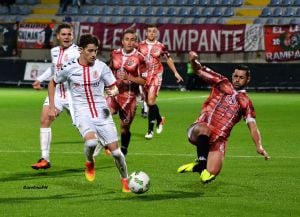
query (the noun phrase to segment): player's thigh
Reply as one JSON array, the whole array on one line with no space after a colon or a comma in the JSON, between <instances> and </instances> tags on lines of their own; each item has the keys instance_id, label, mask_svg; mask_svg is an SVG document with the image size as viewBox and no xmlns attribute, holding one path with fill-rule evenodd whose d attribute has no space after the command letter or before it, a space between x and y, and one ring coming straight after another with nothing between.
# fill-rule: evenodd
<instances>
[{"instance_id":1,"label":"player's thigh","mask_svg":"<svg viewBox=\"0 0 300 217\"><path fill-rule=\"evenodd\" d=\"M97 131L97 135L100 142L103 146L106 146L112 143L114 143L118 141L117 130L115 125L113 121L112 122L104 124L105 125L100 125L96 126Z\"/></svg>"}]
</instances>

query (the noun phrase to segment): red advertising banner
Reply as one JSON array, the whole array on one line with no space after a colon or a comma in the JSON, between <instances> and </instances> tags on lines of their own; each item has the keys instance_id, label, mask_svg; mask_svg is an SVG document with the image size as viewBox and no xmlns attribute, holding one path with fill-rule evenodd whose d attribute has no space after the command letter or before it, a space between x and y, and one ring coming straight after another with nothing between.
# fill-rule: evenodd
<instances>
[{"instance_id":1,"label":"red advertising banner","mask_svg":"<svg viewBox=\"0 0 300 217\"><path fill-rule=\"evenodd\" d=\"M159 32L159 36L158 40L167 46L167 49L171 52L186 52L192 50L205 53L225 53L240 52L244 51L245 37L245 25L198 25L190 24L192 25L172 24L162 24L158 26ZM117 24L95 23L81 23L79 29L79 35L90 33L95 35L101 40L101 50L110 50L115 49L121 46L121 42L122 32L128 27L132 26L136 29L139 41L145 39L146 31L146 24Z\"/></svg>"},{"instance_id":2,"label":"red advertising banner","mask_svg":"<svg viewBox=\"0 0 300 217\"><path fill-rule=\"evenodd\" d=\"M264 30L265 40L265 49L266 61L271 62L287 61L300 60L300 25L295 25L293 26L266 26Z\"/></svg>"}]
</instances>

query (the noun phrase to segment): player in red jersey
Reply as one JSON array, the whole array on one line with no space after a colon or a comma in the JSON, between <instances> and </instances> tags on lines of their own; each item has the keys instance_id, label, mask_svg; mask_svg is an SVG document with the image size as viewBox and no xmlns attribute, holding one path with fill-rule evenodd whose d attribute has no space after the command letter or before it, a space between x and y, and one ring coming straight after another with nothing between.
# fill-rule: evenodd
<instances>
[{"instance_id":1,"label":"player in red jersey","mask_svg":"<svg viewBox=\"0 0 300 217\"><path fill-rule=\"evenodd\" d=\"M160 115L158 105L157 107L156 101L162 82L163 66L160 57L166 58L168 66L169 66L178 82L184 81L180 75L177 71L173 61L166 49L165 45L156 40L158 31L157 27L153 25L147 26L146 39L138 44L138 50L145 56L147 65L147 78L144 90L145 92L145 99L149 108L148 117L148 131L145 136L146 139L152 139L153 135L153 130L155 122L157 123L157 127L156 131L159 135L162 132L165 119Z\"/></svg>"},{"instance_id":2,"label":"player in red jersey","mask_svg":"<svg viewBox=\"0 0 300 217\"><path fill-rule=\"evenodd\" d=\"M131 136L130 127L135 115L137 106L137 101L136 99L139 94L139 85L144 85L147 74L146 69L145 57L135 48L136 40L136 34L135 30L130 28L124 31L122 39L122 48L112 51L111 55L111 59L110 66L117 81L117 86L119 90L119 95L112 97L107 97L107 101L110 108L112 114L116 114L118 111L121 122L121 149L124 155L126 155L130 140Z\"/></svg>"},{"instance_id":3,"label":"player in red jersey","mask_svg":"<svg viewBox=\"0 0 300 217\"><path fill-rule=\"evenodd\" d=\"M255 120L256 115L251 101L244 88L250 81L250 71L247 65L239 65L234 71L232 75L232 83L225 77L202 65L196 60L197 56L196 52L189 52L189 58L196 74L206 82L213 87L208 98L204 103L202 107L201 114L188 130L188 138L191 143L196 146L198 159L195 162L183 165L177 169L179 173L188 172L199 172L201 181L207 183L215 179L221 170L225 154L227 144L227 140L234 125L239 122L242 118L246 121L253 141L255 144L257 153L264 156L267 161L269 156L262 145L261 136Z\"/></svg>"}]
</instances>

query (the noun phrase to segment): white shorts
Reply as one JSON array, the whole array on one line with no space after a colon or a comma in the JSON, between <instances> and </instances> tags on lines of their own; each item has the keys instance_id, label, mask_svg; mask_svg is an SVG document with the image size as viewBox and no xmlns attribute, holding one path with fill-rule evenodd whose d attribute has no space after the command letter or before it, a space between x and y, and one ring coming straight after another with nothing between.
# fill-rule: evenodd
<instances>
[{"instance_id":1,"label":"white shorts","mask_svg":"<svg viewBox=\"0 0 300 217\"><path fill-rule=\"evenodd\" d=\"M69 112L70 108L69 105L69 101L68 99L64 99L56 96L56 93L54 98L55 102L55 106L58 111L58 113L61 113L62 112L64 108L68 110ZM44 106L47 105L48 107L49 103L49 97L47 96L44 102Z\"/></svg>"},{"instance_id":2,"label":"white shorts","mask_svg":"<svg viewBox=\"0 0 300 217\"><path fill-rule=\"evenodd\" d=\"M95 121L87 117L83 117L85 118L80 118L76 119L77 127L83 138L86 134L90 132L95 132L100 142L103 146L107 146L107 145L118 141L117 130L114 122L113 121L104 123L100 121L99 120Z\"/></svg>"}]
</instances>

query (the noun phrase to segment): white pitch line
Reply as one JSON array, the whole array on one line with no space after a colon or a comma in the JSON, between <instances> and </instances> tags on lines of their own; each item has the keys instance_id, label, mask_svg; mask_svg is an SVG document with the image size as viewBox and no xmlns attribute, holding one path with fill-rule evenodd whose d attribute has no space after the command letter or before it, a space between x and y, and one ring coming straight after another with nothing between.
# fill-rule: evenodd
<instances>
[{"instance_id":1,"label":"white pitch line","mask_svg":"<svg viewBox=\"0 0 300 217\"><path fill-rule=\"evenodd\" d=\"M148 156L168 156L173 157L171 156L182 157L195 157L195 154L172 154L154 153L129 153L128 155ZM0 150L0 153L40 153L40 151L21 150ZM235 155L237 156L231 155L226 155L227 158L262 158L262 156L256 155L246 156L248 155ZM300 159L300 156L271 156L271 160L272 158L281 159ZM51 154L78 154L82 155L84 153L82 152L67 152L63 151L65 152L51 152Z\"/></svg>"}]
</instances>

